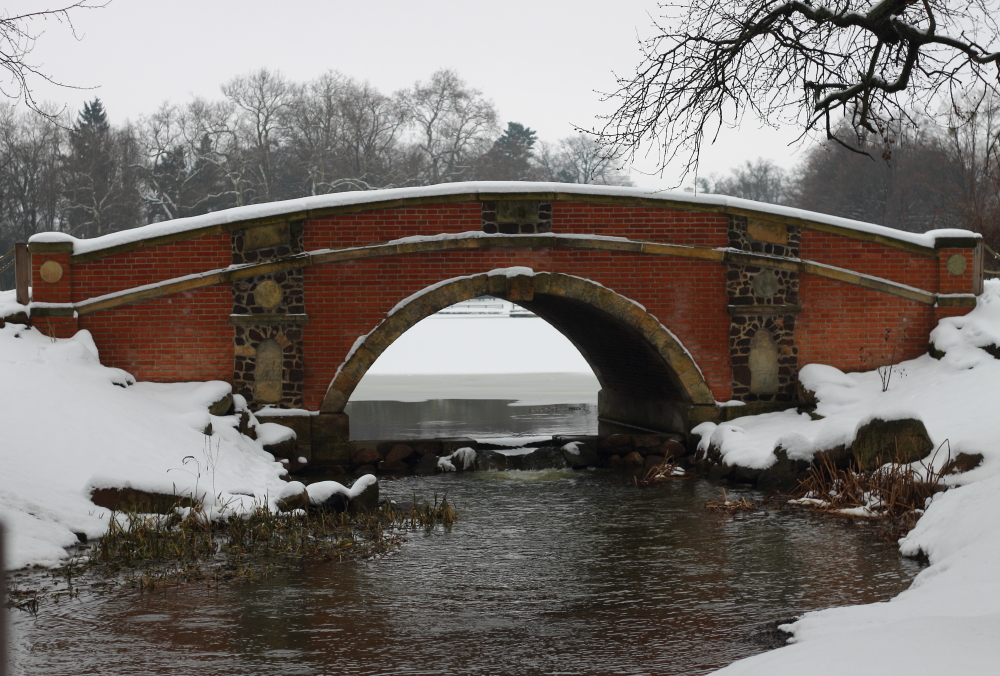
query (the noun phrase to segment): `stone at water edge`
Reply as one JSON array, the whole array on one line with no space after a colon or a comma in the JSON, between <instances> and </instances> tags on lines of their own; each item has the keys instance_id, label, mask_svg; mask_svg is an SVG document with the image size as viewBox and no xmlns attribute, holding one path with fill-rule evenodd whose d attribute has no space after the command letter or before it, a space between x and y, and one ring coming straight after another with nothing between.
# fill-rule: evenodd
<instances>
[{"instance_id":1,"label":"stone at water edge","mask_svg":"<svg viewBox=\"0 0 1000 676\"><path fill-rule=\"evenodd\" d=\"M663 464L665 459L664 456L654 455L647 455L644 460L643 469L648 472L650 470L655 467L659 467Z\"/></svg>"},{"instance_id":2,"label":"stone at water edge","mask_svg":"<svg viewBox=\"0 0 1000 676\"><path fill-rule=\"evenodd\" d=\"M774 452L777 459L773 465L760 472L756 479L758 488L765 490L787 491L796 487L800 481L808 476L810 465L810 461L798 459L789 459L786 450L779 445Z\"/></svg>"},{"instance_id":3,"label":"stone at water edge","mask_svg":"<svg viewBox=\"0 0 1000 676\"><path fill-rule=\"evenodd\" d=\"M609 456L616 455L623 457L632 451L633 448L631 436L622 434L614 434L603 439L599 442L598 451L602 456Z\"/></svg>"},{"instance_id":4,"label":"stone at water edge","mask_svg":"<svg viewBox=\"0 0 1000 676\"><path fill-rule=\"evenodd\" d=\"M633 451L622 457L622 463L625 469L634 470L641 470L644 465L644 460L640 453Z\"/></svg>"},{"instance_id":5,"label":"stone at water edge","mask_svg":"<svg viewBox=\"0 0 1000 676\"><path fill-rule=\"evenodd\" d=\"M414 468L414 473L420 476L429 476L437 473L437 468L438 456L431 452L429 452L421 457Z\"/></svg>"},{"instance_id":6,"label":"stone at water edge","mask_svg":"<svg viewBox=\"0 0 1000 676\"><path fill-rule=\"evenodd\" d=\"M385 460L386 463L404 462L408 462L414 454L414 450L411 446L403 444L397 444L392 447L386 455Z\"/></svg>"},{"instance_id":7,"label":"stone at water edge","mask_svg":"<svg viewBox=\"0 0 1000 676\"><path fill-rule=\"evenodd\" d=\"M934 450L934 445L929 436L923 423L919 419L909 418L886 421L879 418L875 418L858 429L851 449L860 469L871 471L889 462L904 463L911 463L926 457Z\"/></svg>"},{"instance_id":8,"label":"stone at water edge","mask_svg":"<svg viewBox=\"0 0 1000 676\"><path fill-rule=\"evenodd\" d=\"M289 483L284 486L276 502L276 506L279 511L286 512L292 511L298 509L307 510L311 505L307 489L301 482L294 481Z\"/></svg>"},{"instance_id":9,"label":"stone at water edge","mask_svg":"<svg viewBox=\"0 0 1000 676\"><path fill-rule=\"evenodd\" d=\"M373 475L366 475L353 482L352 491L359 486L364 486L358 494L351 497L348 506L348 512L353 515L374 513L378 510L379 502L379 484Z\"/></svg>"},{"instance_id":10,"label":"stone at water edge","mask_svg":"<svg viewBox=\"0 0 1000 676\"><path fill-rule=\"evenodd\" d=\"M582 442L571 442L561 447L562 456L569 467L576 468L596 467L599 463L599 458L597 452L589 444Z\"/></svg>"},{"instance_id":11,"label":"stone at water edge","mask_svg":"<svg viewBox=\"0 0 1000 676\"><path fill-rule=\"evenodd\" d=\"M377 450L370 448L366 448L355 451L351 456L351 464L355 467L360 467L368 465L377 466L383 459Z\"/></svg>"},{"instance_id":12,"label":"stone at water edge","mask_svg":"<svg viewBox=\"0 0 1000 676\"><path fill-rule=\"evenodd\" d=\"M522 456L521 465L521 469L528 471L534 470L563 469L569 467L560 448L546 446L538 448L531 452Z\"/></svg>"},{"instance_id":13,"label":"stone at water edge","mask_svg":"<svg viewBox=\"0 0 1000 676\"><path fill-rule=\"evenodd\" d=\"M401 460L392 460L388 459L379 463L377 468L380 473L401 474L408 474L411 470L410 466L405 462Z\"/></svg>"},{"instance_id":14,"label":"stone at water edge","mask_svg":"<svg viewBox=\"0 0 1000 676\"><path fill-rule=\"evenodd\" d=\"M98 488L92 490L90 498L95 505L114 511L128 511L132 510L141 513L171 514L176 506L191 506L191 499L187 497L144 491L131 488Z\"/></svg>"},{"instance_id":15,"label":"stone at water edge","mask_svg":"<svg viewBox=\"0 0 1000 676\"><path fill-rule=\"evenodd\" d=\"M477 453L475 465L476 471L505 471L509 469L508 457L498 451L492 450L482 450Z\"/></svg>"}]
</instances>

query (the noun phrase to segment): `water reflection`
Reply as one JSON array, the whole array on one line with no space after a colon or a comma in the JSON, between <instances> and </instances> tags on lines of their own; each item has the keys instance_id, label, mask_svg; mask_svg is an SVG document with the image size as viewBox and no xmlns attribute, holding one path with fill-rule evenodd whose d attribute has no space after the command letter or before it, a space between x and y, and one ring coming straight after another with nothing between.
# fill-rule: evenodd
<instances>
[{"instance_id":1,"label":"water reflection","mask_svg":"<svg viewBox=\"0 0 1000 676\"><path fill-rule=\"evenodd\" d=\"M595 404L541 403L515 406L513 400L433 399L417 402L381 401L350 401L345 409L350 417L351 438L357 440L390 439L422 439L463 436L477 439L533 436L544 430L546 434L583 435L596 434L598 426L597 408Z\"/></svg>"},{"instance_id":2,"label":"water reflection","mask_svg":"<svg viewBox=\"0 0 1000 676\"><path fill-rule=\"evenodd\" d=\"M258 583L207 590L196 585L145 596L130 594L51 605L36 618L17 617L18 674L178 674L205 670L245 674L699 674L762 649L744 641L752 625L817 608L887 599L906 587L918 568L900 558L893 546L877 543L838 521L788 514L719 515L703 508L720 490L704 480L680 480L659 488L637 489L612 472L490 473L407 478L383 482L383 493L400 499L447 494L462 507L461 519L450 532L415 533L399 553L371 563L314 565Z\"/></svg>"}]
</instances>

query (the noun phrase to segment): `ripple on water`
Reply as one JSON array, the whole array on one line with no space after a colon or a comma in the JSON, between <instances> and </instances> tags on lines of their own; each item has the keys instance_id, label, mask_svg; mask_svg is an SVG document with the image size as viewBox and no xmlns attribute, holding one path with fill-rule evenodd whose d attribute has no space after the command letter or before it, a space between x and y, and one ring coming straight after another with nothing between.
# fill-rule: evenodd
<instances>
[{"instance_id":1,"label":"ripple on water","mask_svg":"<svg viewBox=\"0 0 1000 676\"><path fill-rule=\"evenodd\" d=\"M664 486L637 489L612 472L494 472L383 481L382 494L401 500L447 496L461 511L452 532L413 533L399 553L368 563L311 566L258 583L208 590L194 585L152 595L123 594L45 606L36 619L16 618L16 674L179 674L208 668L223 673L270 674L698 674L764 649L747 638L759 624L819 608L888 599L906 587L918 570L917 564L900 558L894 546L880 543L844 523L800 514L754 513L731 517L704 510L705 502L718 498L719 487L700 479L679 480Z\"/></svg>"}]
</instances>

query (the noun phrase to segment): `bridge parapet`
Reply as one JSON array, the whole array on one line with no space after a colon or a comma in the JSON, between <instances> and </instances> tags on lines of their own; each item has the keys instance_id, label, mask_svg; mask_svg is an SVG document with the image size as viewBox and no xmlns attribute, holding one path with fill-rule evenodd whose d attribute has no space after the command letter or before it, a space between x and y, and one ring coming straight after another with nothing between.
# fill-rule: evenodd
<instances>
[{"instance_id":1,"label":"bridge parapet","mask_svg":"<svg viewBox=\"0 0 1000 676\"><path fill-rule=\"evenodd\" d=\"M706 389L718 402L734 399L757 408L794 404L798 366L818 360L851 371L878 365L858 362L859 351L879 352L877 359L914 357L926 348L927 334L939 317L967 312L982 289L982 246L979 237L966 231L939 231L920 235L783 208L715 196L651 195L632 189L544 184L460 184L422 189L343 194L240 209L154 225L89 241L49 232L32 238L33 319L41 329L63 337L82 327L91 330L106 362L133 372L140 380L225 379L257 405L318 409L331 383L348 367L356 340L374 330L399 301L445 280L513 267L589 280L634 303L670 331L701 372ZM629 399L630 386L606 387L604 411L665 411L662 396L646 393ZM546 309L542 297L523 301L569 335L573 313ZM651 348L619 332L620 343L638 351Z\"/></svg>"}]
</instances>

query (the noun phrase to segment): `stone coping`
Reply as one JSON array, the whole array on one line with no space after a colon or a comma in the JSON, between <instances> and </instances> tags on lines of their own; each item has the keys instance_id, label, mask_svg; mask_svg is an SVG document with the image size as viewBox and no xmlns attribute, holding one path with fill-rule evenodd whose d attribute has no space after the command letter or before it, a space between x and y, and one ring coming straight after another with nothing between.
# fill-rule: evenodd
<instances>
[{"instance_id":1,"label":"stone coping","mask_svg":"<svg viewBox=\"0 0 1000 676\"><path fill-rule=\"evenodd\" d=\"M974 247L981 239L980 235L967 230L948 229L919 234L901 231L883 226L786 207L712 194L704 195L679 192L650 192L642 189L573 184L517 182L469 182L420 187L341 193L234 208L199 216L157 223L88 240L75 238L64 233L39 233L30 238L32 253L42 253L44 245L69 244L72 248L74 264L124 252L207 235L269 224L309 220L345 213L418 206L518 199L552 202L583 202L666 208L741 216L838 234L928 255L943 247Z\"/></svg>"}]
</instances>

